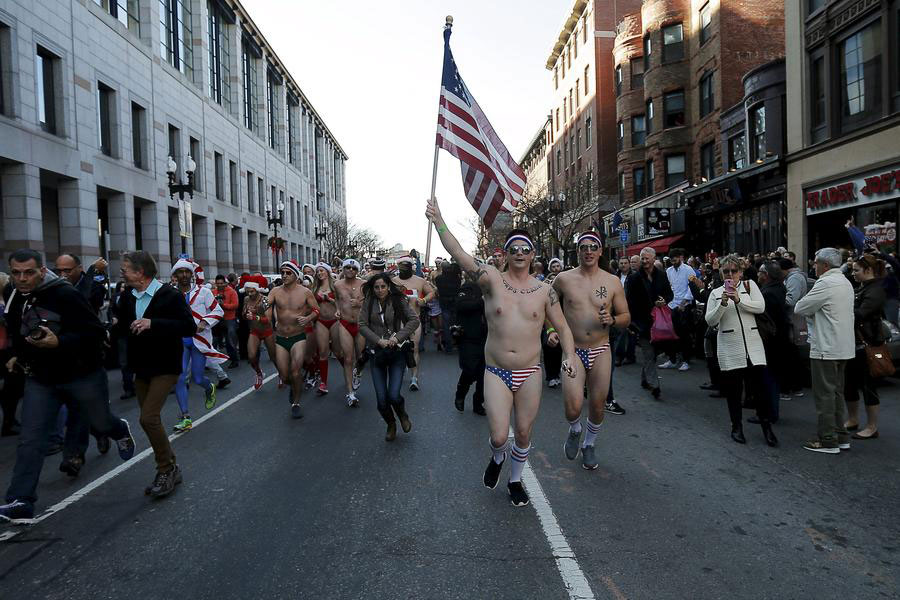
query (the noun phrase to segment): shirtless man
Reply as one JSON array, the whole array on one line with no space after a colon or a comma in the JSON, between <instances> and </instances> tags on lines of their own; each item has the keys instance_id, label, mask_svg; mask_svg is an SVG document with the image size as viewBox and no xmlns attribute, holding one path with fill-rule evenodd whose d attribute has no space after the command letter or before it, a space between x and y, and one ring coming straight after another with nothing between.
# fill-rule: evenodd
<instances>
[{"instance_id":1,"label":"shirtless man","mask_svg":"<svg viewBox=\"0 0 900 600\"><path fill-rule=\"evenodd\" d=\"M419 315L422 307L435 297L436 289L427 280L414 274L414 259L409 256L404 256L397 260L399 271L397 276L393 278L394 282L403 289L415 314ZM419 361L419 353L422 331L421 323L412 336L414 355L416 366L412 368L410 391L419 391L419 386L417 377Z\"/></svg>"},{"instance_id":2,"label":"shirtless man","mask_svg":"<svg viewBox=\"0 0 900 600\"><path fill-rule=\"evenodd\" d=\"M484 388L485 406L489 423L492 457L483 476L483 484L490 489L496 488L509 445L510 410L515 406L514 443L511 450L513 459L508 486L511 501L514 506L526 506L530 500L521 482L521 475L528 457L532 429L539 408L543 379L539 376L541 348L540 333L546 318L556 328L563 350L562 367L569 377L576 377L577 367L573 363L574 343L555 291L529 275L534 246L524 231L515 229L508 234L504 252L509 271L502 273L490 265L478 265L448 230L435 199L430 199L425 213L436 227L443 245L483 291L489 333L485 347L486 369Z\"/></svg>"},{"instance_id":3,"label":"shirtless man","mask_svg":"<svg viewBox=\"0 0 900 600\"><path fill-rule=\"evenodd\" d=\"M618 277L599 268L598 261L602 254L602 243L598 234L588 231L577 238L579 268L559 273L552 284L559 297L575 343L575 352L581 360L584 370L579 369L576 377L563 381L563 389L566 418L570 425L568 436L564 446L566 457L570 460L577 458L582 428L581 419L585 382L590 400L585 438L581 444L582 464L584 469L593 470L598 467L594 449L596 437L604 418L604 409L610 386L612 355L609 342L609 327L627 328L631 320L623 286ZM550 331L550 336L558 335Z\"/></svg>"},{"instance_id":4,"label":"shirtless man","mask_svg":"<svg viewBox=\"0 0 900 600\"><path fill-rule=\"evenodd\" d=\"M358 405L358 400L355 394L360 385L360 377L355 365L365 346L365 340L359 333L359 314L363 299L363 281L357 277L360 270L360 264L354 258L343 260L342 267L343 278L334 283L335 301L337 307L336 316L339 320L339 326L335 329L343 358L343 368L348 392L346 396L348 406L354 407Z\"/></svg>"},{"instance_id":5,"label":"shirtless man","mask_svg":"<svg viewBox=\"0 0 900 600\"><path fill-rule=\"evenodd\" d=\"M265 313L270 323L275 322L275 340L276 346L275 363L281 378L290 385L291 417L296 418L303 418L300 401L303 384L301 375L306 343L306 326L318 318L319 310L318 305L312 292L298 283L301 273L300 267L292 261L286 261L281 264L280 270L282 285L273 289L268 296L269 306Z\"/></svg>"}]
</instances>

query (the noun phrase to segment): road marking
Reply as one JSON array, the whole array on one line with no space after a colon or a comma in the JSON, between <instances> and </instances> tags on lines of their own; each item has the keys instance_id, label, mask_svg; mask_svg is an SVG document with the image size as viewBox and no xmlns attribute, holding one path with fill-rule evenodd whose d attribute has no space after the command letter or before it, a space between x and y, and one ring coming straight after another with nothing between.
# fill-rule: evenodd
<instances>
[{"instance_id":1,"label":"road marking","mask_svg":"<svg viewBox=\"0 0 900 600\"><path fill-rule=\"evenodd\" d=\"M84 497L91 492L122 473L128 470L153 453L151 446L100 477L49 508L37 518L18 520L15 525L34 525L65 509ZM193 428L197 427L242 399L254 391L254 387L252 386L233 398L197 419L193 421ZM15 537L27 529L21 528L16 530L10 530L0 534L0 542L7 541ZM167 437L171 442L184 435L183 433L174 433ZM276 377L278 373L274 373L263 380L264 385Z\"/></svg>"},{"instance_id":2,"label":"road marking","mask_svg":"<svg viewBox=\"0 0 900 600\"><path fill-rule=\"evenodd\" d=\"M536 476L527 462L523 470L522 481L529 494L530 501L537 514L546 538L549 543L556 562L557 567L571 600L594 600L595 596L584 574L581 569L574 552L569 545L562 531L550 505Z\"/></svg>"}]
</instances>

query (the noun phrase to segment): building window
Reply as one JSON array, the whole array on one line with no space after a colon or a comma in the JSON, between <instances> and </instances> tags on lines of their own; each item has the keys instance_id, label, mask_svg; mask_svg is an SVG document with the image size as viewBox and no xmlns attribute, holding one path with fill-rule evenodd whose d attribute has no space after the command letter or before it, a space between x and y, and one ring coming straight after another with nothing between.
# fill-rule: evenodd
<instances>
[{"instance_id":1,"label":"building window","mask_svg":"<svg viewBox=\"0 0 900 600\"><path fill-rule=\"evenodd\" d=\"M652 46L651 39L649 31L643 38L643 47L644 69L646 73L650 68L650 59L652 51Z\"/></svg>"},{"instance_id":2,"label":"building window","mask_svg":"<svg viewBox=\"0 0 900 600\"><path fill-rule=\"evenodd\" d=\"M568 140L564 140L563 143L564 161L564 165L568 166L569 162L569 147Z\"/></svg>"},{"instance_id":3,"label":"building window","mask_svg":"<svg viewBox=\"0 0 900 600\"><path fill-rule=\"evenodd\" d=\"M570 159L571 163L570 164L574 165L575 159L576 158L575 151L575 135L571 135L569 140L570 146Z\"/></svg>"},{"instance_id":4,"label":"building window","mask_svg":"<svg viewBox=\"0 0 900 600\"><path fill-rule=\"evenodd\" d=\"M115 131L116 119L115 93L113 89L99 82L97 86L98 141L100 149L102 153L108 156L113 156L114 152Z\"/></svg>"},{"instance_id":5,"label":"building window","mask_svg":"<svg viewBox=\"0 0 900 600\"><path fill-rule=\"evenodd\" d=\"M576 147L576 152L577 156L581 157L581 130L579 127L576 131L575 141Z\"/></svg>"},{"instance_id":6,"label":"building window","mask_svg":"<svg viewBox=\"0 0 900 600\"><path fill-rule=\"evenodd\" d=\"M585 149L590 148L592 143L592 120L590 116L588 116L585 121Z\"/></svg>"},{"instance_id":7,"label":"building window","mask_svg":"<svg viewBox=\"0 0 900 600\"><path fill-rule=\"evenodd\" d=\"M615 95L618 96L621 94L622 80L623 80L622 69L621 65L617 65L615 68L614 80L615 86Z\"/></svg>"},{"instance_id":8,"label":"building window","mask_svg":"<svg viewBox=\"0 0 900 600\"><path fill-rule=\"evenodd\" d=\"M713 179L715 175L714 160L714 144L712 141L701 146L700 153L700 173L701 177L705 177L707 181Z\"/></svg>"},{"instance_id":9,"label":"building window","mask_svg":"<svg viewBox=\"0 0 900 600\"><path fill-rule=\"evenodd\" d=\"M288 153L288 162L294 166L298 166L298 142L296 128L296 113L299 108L299 102L293 94L289 93L287 107L287 127L288 141L287 145Z\"/></svg>"},{"instance_id":10,"label":"building window","mask_svg":"<svg viewBox=\"0 0 900 600\"><path fill-rule=\"evenodd\" d=\"M554 85L555 89L558 89L559 81L559 68L558 66L554 68Z\"/></svg>"},{"instance_id":11,"label":"building window","mask_svg":"<svg viewBox=\"0 0 900 600\"><path fill-rule=\"evenodd\" d=\"M207 2L208 14L209 94L213 101L227 108L231 106L231 62L230 49L231 45L229 37L231 29L228 24L234 22L230 15L226 15L218 2L211 1Z\"/></svg>"},{"instance_id":12,"label":"building window","mask_svg":"<svg viewBox=\"0 0 900 600\"><path fill-rule=\"evenodd\" d=\"M819 56L811 59L810 70L810 121L812 142L818 142L825 138L826 131L826 92L825 69L825 61L824 56Z\"/></svg>"},{"instance_id":13,"label":"building window","mask_svg":"<svg viewBox=\"0 0 900 600\"><path fill-rule=\"evenodd\" d=\"M636 115L632 117L631 122L632 139L631 140L632 146L640 146L645 143L646 133L646 124L645 115Z\"/></svg>"},{"instance_id":14,"label":"building window","mask_svg":"<svg viewBox=\"0 0 900 600\"><path fill-rule=\"evenodd\" d=\"M239 206L238 177L238 171L237 164L233 161L229 161L229 183L230 201L232 205Z\"/></svg>"},{"instance_id":15,"label":"building window","mask_svg":"<svg viewBox=\"0 0 900 600\"><path fill-rule=\"evenodd\" d=\"M750 138L750 161L761 161L766 155L766 113L764 105L760 105L749 112Z\"/></svg>"},{"instance_id":16,"label":"building window","mask_svg":"<svg viewBox=\"0 0 900 600\"><path fill-rule=\"evenodd\" d=\"M194 177L194 186L197 191L202 191L202 182L204 170L202 165L203 161L202 151L200 141L190 136L189 141L190 154L196 165L196 171Z\"/></svg>"},{"instance_id":17,"label":"building window","mask_svg":"<svg viewBox=\"0 0 900 600\"><path fill-rule=\"evenodd\" d=\"M191 4L189 0L160 0L160 31L161 57L192 80L192 41Z\"/></svg>"},{"instance_id":18,"label":"building window","mask_svg":"<svg viewBox=\"0 0 900 600\"><path fill-rule=\"evenodd\" d=\"M582 27L583 43L586 43L588 38L588 24L587 15L582 16Z\"/></svg>"},{"instance_id":19,"label":"building window","mask_svg":"<svg viewBox=\"0 0 900 600\"><path fill-rule=\"evenodd\" d=\"M580 94L581 88L580 83L580 79L576 79L575 94L575 103L576 107L580 106Z\"/></svg>"},{"instance_id":20,"label":"building window","mask_svg":"<svg viewBox=\"0 0 900 600\"><path fill-rule=\"evenodd\" d=\"M214 154L214 165L215 187L215 195L216 199L223 201L225 200L225 195L224 188L225 184L224 179L224 156L216 151Z\"/></svg>"},{"instance_id":21,"label":"building window","mask_svg":"<svg viewBox=\"0 0 900 600\"><path fill-rule=\"evenodd\" d=\"M95 4L101 7L136 35L140 35L139 22L139 4L138 0L94 0Z\"/></svg>"},{"instance_id":22,"label":"building window","mask_svg":"<svg viewBox=\"0 0 900 600\"><path fill-rule=\"evenodd\" d=\"M632 58L630 62L631 72L631 89L634 90L643 88L644 63L642 57Z\"/></svg>"},{"instance_id":23,"label":"building window","mask_svg":"<svg viewBox=\"0 0 900 600\"><path fill-rule=\"evenodd\" d=\"M844 40L839 46L841 109L841 131L851 130L880 117L882 112L882 87L880 22L875 22Z\"/></svg>"},{"instance_id":24,"label":"building window","mask_svg":"<svg viewBox=\"0 0 900 600\"><path fill-rule=\"evenodd\" d=\"M182 166L180 158L181 154L181 145L180 130L176 127L172 125L168 125L168 153L179 166Z\"/></svg>"},{"instance_id":25,"label":"building window","mask_svg":"<svg viewBox=\"0 0 900 600\"><path fill-rule=\"evenodd\" d=\"M555 129L558 133L560 128L559 122L560 124L559 113L559 108L555 108Z\"/></svg>"},{"instance_id":26,"label":"building window","mask_svg":"<svg viewBox=\"0 0 900 600\"><path fill-rule=\"evenodd\" d=\"M256 204L254 201L254 177L253 173L248 171L246 175L247 194L248 202L247 206L250 213L254 213Z\"/></svg>"},{"instance_id":27,"label":"building window","mask_svg":"<svg viewBox=\"0 0 900 600\"><path fill-rule=\"evenodd\" d=\"M257 182L258 192L257 196L258 208L258 212L261 216L265 214L265 201L266 195L264 181L262 178L258 178Z\"/></svg>"},{"instance_id":28,"label":"building window","mask_svg":"<svg viewBox=\"0 0 900 600\"><path fill-rule=\"evenodd\" d=\"M293 197L289 197L290 211L290 218L291 228L298 229L297 216L297 207L295 204ZM283 191L282 194L283 197Z\"/></svg>"},{"instance_id":29,"label":"building window","mask_svg":"<svg viewBox=\"0 0 900 600\"><path fill-rule=\"evenodd\" d=\"M149 165L146 160L145 143L147 129L146 120L146 109L132 101L131 108L132 146L133 162L136 168L147 169Z\"/></svg>"},{"instance_id":30,"label":"building window","mask_svg":"<svg viewBox=\"0 0 900 600\"><path fill-rule=\"evenodd\" d=\"M810 15L822 8L825 4L827 0L807 0L807 4L808 14Z\"/></svg>"},{"instance_id":31,"label":"building window","mask_svg":"<svg viewBox=\"0 0 900 600\"><path fill-rule=\"evenodd\" d=\"M655 169L653 159L647 161L646 166L646 192L647 196L651 196L654 192L655 180Z\"/></svg>"},{"instance_id":32,"label":"building window","mask_svg":"<svg viewBox=\"0 0 900 600\"><path fill-rule=\"evenodd\" d=\"M557 174L561 173L562 169L562 161L561 163L562 157L561 152L558 148L556 154L556 172Z\"/></svg>"},{"instance_id":33,"label":"building window","mask_svg":"<svg viewBox=\"0 0 900 600\"><path fill-rule=\"evenodd\" d=\"M269 146L279 153L282 149L283 142L282 133L282 90L283 80L270 63L267 70L267 88L268 126Z\"/></svg>"},{"instance_id":34,"label":"building window","mask_svg":"<svg viewBox=\"0 0 900 600\"><path fill-rule=\"evenodd\" d=\"M685 125L684 96L683 89L678 91L666 93L664 97L664 128L677 127Z\"/></svg>"},{"instance_id":35,"label":"building window","mask_svg":"<svg viewBox=\"0 0 900 600\"><path fill-rule=\"evenodd\" d=\"M258 129L258 120L256 116L256 112L258 104L258 87L257 64L258 59L255 55L254 49L251 44L245 37L242 41L242 69L243 91L244 124L247 129L253 131Z\"/></svg>"},{"instance_id":36,"label":"building window","mask_svg":"<svg viewBox=\"0 0 900 600\"><path fill-rule=\"evenodd\" d=\"M617 122L617 149L621 152L623 150L624 142L624 125L622 121Z\"/></svg>"},{"instance_id":37,"label":"building window","mask_svg":"<svg viewBox=\"0 0 900 600\"><path fill-rule=\"evenodd\" d=\"M686 180L685 169L685 154L666 155L666 172L665 176L666 180L666 188L672 187Z\"/></svg>"},{"instance_id":38,"label":"building window","mask_svg":"<svg viewBox=\"0 0 900 600\"><path fill-rule=\"evenodd\" d=\"M12 46L11 41L10 28L0 21L0 114L11 116L13 112L11 98L11 77L12 69L11 64Z\"/></svg>"},{"instance_id":39,"label":"building window","mask_svg":"<svg viewBox=\"0 0 900 600\"><path fill-rule=\"evenodd\" d=\"M713 76L713 72L709 72L704 74L700 81L700 117L702 118L714 110L714 99Z\"/></svg>"},{"instance_id":40,"label":"building window","mask_svg":"<svg viewBox=\"0 0 900 600\"><path fill-rule=\"evenodd\" d=\"M569 117L574 119L573 98L573 90L570 88L568 96Z\"/></svg>"},{"instance_id":41,"label":"building window","mask_svg":"<svg viewBox=\"0 0 900 600\"><path fill-rule=\"evenodd\" d=\"M743 168L746 164L746 139L743 135L739 135L728 139L729 165L729 170L734 170Z\"/></svg>"},{"instance_id":42,"label":"building window","mask_svg":"<svg viewBox=\"0 0 900 600\"><path fill-rule=\"evenodd\" d=\"M712 16L710 3L707 3L701 8L699 13L700 19L700 42L701 46L709 40L711 36L711 16Z\"/></svg>"},{"instance_id":43,"label":"building window","mask_svg":"<svg viewBox=\"0 0 900 600\"><path fill-rule=\"evenodd\" d=\"M663 50L662 57L663 63L673 62L680 60L684 57L683 36L682 23L668 26L663 28Z\"/></svg>"},{"instance_id":44,"label":"building window","mask_svg":"<svg viewBox=\"0 0 900 600\"><path fill-rule=\"evenodd\" d=\"M648 136L651 132L652 133L653 126L654 112L654 107L652 98L646 100L645 106L646 124L646 132Z\"/></svg>"},{"instance_id":45,"label":"building window","mask_svg":"<svg viewBox=\"0 0 900 600\"><path fill-rule=\"evenodd\" d=\"M309 206L303 206L303 225L305 233L310 234L310 229Z\"/></svg>"},{"instance_id":46,"label":"building window","mask_svg":"<svg viewBox=\"0 0 900 600\"><path fill-rule=\"evenodd\" d=\"M43 130L52 134L59 134L58 117L61 101L57 94L59 87L57 80L60 68L60 58L39 46L36 51L36 81L38 121Z\"/></svg>"},{"instance_id":47,"label":"building window","mask_svg":"<svg viewBox=\"0 0 900 600\"><path fill-rule=\"evenodd\" d=\"M638 200L643 199L646 195L645 169L642 167L634 167L632 171L633 185L633 194L634 200Z\"/></svg>"},{"instance_id":48,"label":"building window","mask_svg":"<svg viewBox=\"0 0 900 600\"><path fill-rule=\"evenodd\" d=\"M625 176L624 172L619 172L618 177L618 195L619 203L621 206L624 202L625 194Z\"/></svg>"},{"instance_id":49,"label":"building window","mask_svg":"<svg viewBox=\"0 0 900 600\"><path fill-rule=\"evenodd\" d=\"M567 112L567 105L566 100L567 99L563 98L563 121L564 125L566 121L568 117Z\"/></svg>"},{"instance_id":50,"label":"building window","mask_svg":"<svg viewBox=\"0 0 900 600\"><path fill-rule=\"evenodd\" d=\"M589 65L584 67L584 94L587 99L589 92Z\"/></svg>"}]
</instances>

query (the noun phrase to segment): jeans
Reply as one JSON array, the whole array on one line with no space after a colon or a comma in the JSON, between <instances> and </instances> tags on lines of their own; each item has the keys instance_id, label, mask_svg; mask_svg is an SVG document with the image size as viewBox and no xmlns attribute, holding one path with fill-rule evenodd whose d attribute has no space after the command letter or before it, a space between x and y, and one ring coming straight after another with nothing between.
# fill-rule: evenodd
<instances>
[{"instance_id":1,"label":"jeans","mask_svg":"<svg viewBox=\"0 0 900 600\"><path fill-rule=\"evenodd\" d=\"M378 410L382 412L388 410L389 405L403 407L403 401L400 394L406 368L406 361L404 353L398 351L391 354L384 364L379 365L379 359L373 357L370 361L373 386L376 394Z\"/></svg>"},{"instance_id":2,"label":"jeans","mask_svg":"<svg viewBox=\"0 0 900 600\"><path fill-rule=\"evenodd\" d=\"M721 390L726 396L731 423L733 429L742 429L742 401L745 384L750 396L757 398L756 407L757 415L761 421L771 422L771 406L768 402L760 401L764 398L763 385L765 366L751 366L748 361L748 366L744 368L722 371L720 384Z\"/></svg>"},{"instance_id":3,"label":"jeans","mask_svg":"<svg viewBox=\"0 0 900 600\"><path fill-rule=\"evenodd\" d=\"M206 358L196 346L191 338L186 338L183 351L182 370L175 387L177 401L182 415L189 414L187 381L188 369L190 369L191 379L197 384L203 387L207 391L211 389L211 383L204 373L206 365Z\"/></svg>"},{"instance_id":4,"label":"jeans","mask_svg":"<svg viewBox=\"0 0 900 600\"><path fill-rule=\"evenodd\" d=\"M127 393L134 393L134 374L127 364L127 337L122 336L117 340L119 360L121 371L123 391Z\"/></svg>"},{"instance_id":5,"label":"jeans","mask_svg":"<svg viewBox=\"0 0 900 600\"><path fill-rule=\"evenodd\" d=\"M442 312L443 341L446 352L450 352L453 345L453 339L450 330L451 326L456 324L456 303L455 298L449 299L439 298L439 302Z\"/></svg>"},{"instance_id":6,"label":"jeans","mask_svg":"<svg viewBox=\"0 0 900 600\"><path fill-rule=\"evenodd\" d=\"M692 323L693 305L689 305L683 309L672 309L672 319L674 328L679 339L675 341L666 342L666 352L670 361L677 364L678 353L684 362L690 361L693 350L693 327Z\"/></svg>"},{"instance_id":7,"label":"jeans","mask_svg":"<svg viewBox=\"0 0 900 600\"><path fill-rule=\"evenodd\" d=\"M844 425L845 421L844 400L844 378L847 360L827 360L811 359L812 386L818 419L817 430L818 439L822 442L837 443L844 442L849 438Z\"/></svg>"},{"instance_id":8,"label":"jeans","mask_svg":"<svg viewBox=\"0 0 900 600\"><path fill-rule=\"evenodd\" d=\"M102 368L66 383L54 384L40 382L30 377L26 378L22 416L22 426L12 478L6 496L7 501L18 500L32 504L37 501L36 490L50 438L55 429L61 405L68 404L72 410L79 410L88 423L99 433L114 439L121 439L129 435L126 423L111 413L109 403L108 382L105 370Z\"/></svg>"},{"instance_id":9,"label":"jeans","mask_svg":"<svg viewBox=\"0 0 900 600\"><path fill-rule=\"evenodd\" d=\"M238 347L238 333L237 335L238 324L236 319L235 319L225 321L226 332L225 337L225 345L228 354L232 362L238 362L239 358Z\"/></svg>"},{"instance_id":10,"label":"jeans","mask_svg":"<svg viewBox=\"0 0 900 600\"><path fill-rule=\"evenodd\" d=\"M648 384L651 388L655 388L659 387L659 381L656 362L656 358L657 354L654 346L651 342L649 338L640 337L636 342L641 351L642 361L641 379L642 383Z\"/></svg>"}]
</instances>

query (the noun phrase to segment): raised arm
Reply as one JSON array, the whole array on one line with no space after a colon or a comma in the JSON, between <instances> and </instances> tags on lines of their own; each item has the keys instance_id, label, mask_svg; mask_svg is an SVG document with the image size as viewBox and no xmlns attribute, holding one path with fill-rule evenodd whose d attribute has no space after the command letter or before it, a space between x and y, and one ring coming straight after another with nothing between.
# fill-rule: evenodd
<instances>
[{"instance_id":1,"label":"raised arm","mask_svg":"<svg viewBox=\"0 0 900 600\"><path fill-rule=\"evenodd\" d=\"M483 290L489 290L491 281L500 275L493 266L478 264L472 256L465 252L456 238L449 230L441 215L436 199L432 198L427 202L426 216L434 223L443 246L451 255L466 273L470 274Z\"/></svg>"}]
</instances>

